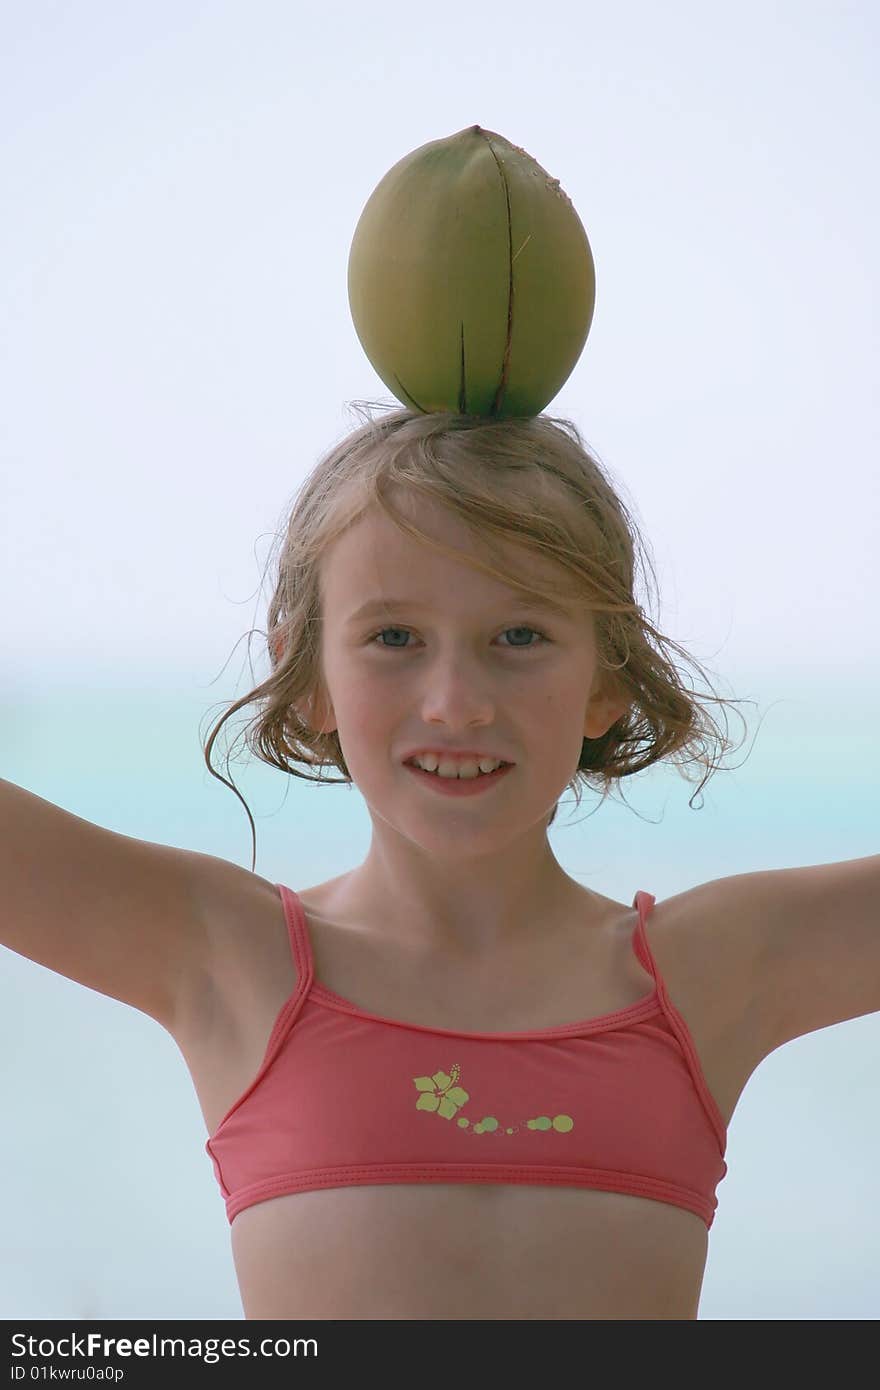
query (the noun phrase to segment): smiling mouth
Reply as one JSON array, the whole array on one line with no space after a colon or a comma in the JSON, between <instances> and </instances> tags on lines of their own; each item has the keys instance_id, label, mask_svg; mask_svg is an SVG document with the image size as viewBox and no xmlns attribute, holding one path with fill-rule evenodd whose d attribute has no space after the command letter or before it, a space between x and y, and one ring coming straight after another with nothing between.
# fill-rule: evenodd
<instances>
[{"instance_id":1,"label":"smiling mouth","mask_svg":"<svg viewBox=\"0 0 880 1390\"><path fill-rule=\"evenodd\" d=\"M426 769L415 763L410 763L409 766L427 775L449 781L474 781L484 777L491 776L512 764L500 763L498 767L489 772L485 772L479 769L475 774L463 774L459 773L447 774L442 774L437 770Z\"/></svg>"},{"instance_id":2,"label":"smiling mouth","mask_svg":"<svg viewBox=\"0 0 880 1390\"><path fill-rule=\"evenodd\" d=\"M478 760L474 759L478 767L477 774L463 775L459 772L444 775L439 772L439 768L432 770L423 767L414 759L405 760L404 765L432 776L443 776L445 780L475 780L479 777L490 776L497 772L514 765L504 760L490 759L496 763L495 768L488 772L484 771L479 767Z\"/></svg>"},{"instance_id":3,"label":"smiling mouth","mask_svg":"<svg viewBox=\"0 0 880 1390\"><path fill-rule=\"evenodd\" d=\"M476 775L464 776L455 775L442 776L437 772L430 772L413 762L405 762L404 765L420 777L443 784L438 790L461 795L477 789L477 784L495 783L504 777L513 768L514 764L502 762L494 771L486 773L480 771Z\"/></svg>"}]
</instances>

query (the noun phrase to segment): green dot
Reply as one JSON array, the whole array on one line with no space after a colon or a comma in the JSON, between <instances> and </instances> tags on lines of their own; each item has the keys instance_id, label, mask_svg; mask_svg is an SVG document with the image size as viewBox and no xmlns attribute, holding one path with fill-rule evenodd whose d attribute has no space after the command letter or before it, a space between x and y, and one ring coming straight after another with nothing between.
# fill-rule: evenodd
<instances>
[{"instance_id":1,"label":"green dot","mask_svg":"<svg viewBox=\"0 0 880 1390\"><path fill-rule=\"evenodd\" d=\"M533 1130L537 1128L537 1122L530 1118L527 1122L527 1127Z\"/></svg>"},{"instance_id":2,"label":"green dot","mask_svg":"<svg viewBox=\"0 0 880 1390\"><path fill-rule=\"evenodd\" d=\"M534 1127L542 1131L550 1130L551 1126L551 1121L549 1117L545 1116L540 1116L534 1122Z\"/></svg>"},{"instance_id":3,"label":"green dot","mask_svg":"<svg viewBox=\"0 0 880 1390\"><path fill-rule=\"evenodd\" d=\"M496 1118L489 1116L483 1118L481 1122L482 1126L485 1131L495 1131L498 1127L498 1122Z\"/></svg>"},{"instance_id":4,"label":"green dot","mask_svg":"<svg viewBox=\"0 0 880 1390\"><path fill-rule=\"evenodd\" d=\"M509 1127L508 1127L506 1131L507 1134L509 1135L513 1133L513 1129Z\"/></svg>"},{"instance_id":5,"label":"green dot","mask_svg":"<svg viewBox=\"0 0 880 1390\"><path fill-rule=\"evenodd\" d=\"M457 1122L459 1127L464 1128L468 1126L469 1122L466 1117L459 1117Z\"/></svg>"},{"instance_id":6,"label":"green dot","mask_svg":"<svg viewBox=\"0 0 880 1390\"><path fill-rule=\"evenodd\" d=\"M479 1134L483 1133L483 1125L479 1122L473 1126L473 1132Z\"/></svg>"},{"instance_id":7,"label":"green dot","mask_svg":"<svg viewBox=\"0 0 880 1390\"><path fill-rule=\"evenodd\" d=\"M569 1132L573 1127L573 1120L569 1115L561 1114L554 1117L552 1123L555 1130L559 1132Z\"/></svg>"}]
</instances>

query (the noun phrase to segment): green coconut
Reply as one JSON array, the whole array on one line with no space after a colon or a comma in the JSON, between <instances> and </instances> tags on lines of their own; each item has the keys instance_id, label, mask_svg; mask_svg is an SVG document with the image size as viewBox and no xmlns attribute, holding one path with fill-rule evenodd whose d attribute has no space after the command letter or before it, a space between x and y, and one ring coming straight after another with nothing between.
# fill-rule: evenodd
<instances>
[{"instance_id":1,"label":"green coconut","mask_svg":"<svg viewBox=\"0 0 880 1390\"><path fill-rule=\"evenodd\" d=\"M386 386L408 408L422 412L448 411L499 418L538 414L559 391L575 367L588 335L595 303L595 267L586 232L568 196L532 156L497 133L473 125L449 137L424 144L402 158L384 176L367 201L355 229L348 263L348 292L353 324L367 357Z\"/></svg>"}]
</instances>

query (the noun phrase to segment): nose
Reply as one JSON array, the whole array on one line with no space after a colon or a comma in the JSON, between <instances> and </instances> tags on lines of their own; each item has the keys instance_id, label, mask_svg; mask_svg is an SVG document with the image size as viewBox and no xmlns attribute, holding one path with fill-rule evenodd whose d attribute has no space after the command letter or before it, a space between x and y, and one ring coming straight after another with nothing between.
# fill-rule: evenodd
<instances>
[{"instance_id":1,"label":"nose","mask_svg":"<svg viewBox=\"0 0 880 1390\"><path fill-rule=\"evenodd\" d=\"M496 698L485 674L477 672L472 664L462 659L437 660L427 675L422 698L422 717L426 725L440 723L452 729L484 725L492 722L495 716Z\"/></svg>"}]
</instances>

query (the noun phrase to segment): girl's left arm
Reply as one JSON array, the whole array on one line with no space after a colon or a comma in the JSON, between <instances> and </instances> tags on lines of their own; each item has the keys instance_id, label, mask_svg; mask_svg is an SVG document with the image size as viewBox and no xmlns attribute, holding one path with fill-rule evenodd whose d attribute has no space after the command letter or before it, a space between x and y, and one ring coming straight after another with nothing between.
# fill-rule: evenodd
<instances>
[{"instance_id":1,"label":"girl's left arm","mask_svg":"<svg viewBox=\"0 0 880 1390\"><path fill-rule=\"evenodd\" d=\"M736 875L712 883L716 902L730 925L729 942L736 941L750 964L754 989L759 996L762 1027L766 1027L765 1054L803 1034L880 1010L880 854L841 862Z\"/></svg>"}]
</instances>

